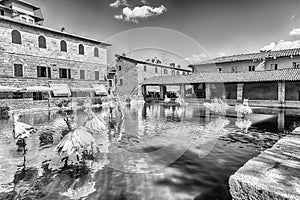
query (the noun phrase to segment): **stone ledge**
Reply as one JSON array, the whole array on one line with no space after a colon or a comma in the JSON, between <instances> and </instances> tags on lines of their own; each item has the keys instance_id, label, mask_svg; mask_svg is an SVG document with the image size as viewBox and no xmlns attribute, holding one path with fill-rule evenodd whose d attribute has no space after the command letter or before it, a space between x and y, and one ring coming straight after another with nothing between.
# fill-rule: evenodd
<instances>
[{"instance_id":1,"label":"stone ledge","mask_svg":"<svg viewBox=\"0 0 300 200\"><path fill-rule=\"evenodd\" d=\"M233 175L229 179L230 192L234 200L269 200L280 200L284 199L291 200L300 200L300 140L299 129L295 129L294 135L290 135L281 139L270 149L263 152L257 157L254 158L249 161Z\"/></svg>"}]
</instances>

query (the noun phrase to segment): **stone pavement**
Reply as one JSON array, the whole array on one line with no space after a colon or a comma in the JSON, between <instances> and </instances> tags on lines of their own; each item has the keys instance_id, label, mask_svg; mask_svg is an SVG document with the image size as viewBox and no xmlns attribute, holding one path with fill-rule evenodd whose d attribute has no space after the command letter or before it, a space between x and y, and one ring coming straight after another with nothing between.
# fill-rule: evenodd
<instances>
[{"instance_id":1,"label":"stone pavement","mask_svg":"<svg viewBox=\"0 0 300 200\"><path fill-rule=\"evenodd\" d=\"M298 128L292 134L279 140L272 148L262 152L259 156L254 158L249 161L233 175L229 178L230 192L234 200L269 200L279 200L283 199L290 200L300 200L300 129Z\"/></svg>"}]
</instances>

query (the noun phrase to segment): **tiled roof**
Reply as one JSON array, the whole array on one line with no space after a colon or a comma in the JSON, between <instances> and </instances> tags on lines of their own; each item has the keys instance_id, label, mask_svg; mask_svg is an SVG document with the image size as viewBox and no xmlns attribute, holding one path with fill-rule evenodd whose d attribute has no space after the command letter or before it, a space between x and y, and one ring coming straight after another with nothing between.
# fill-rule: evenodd
<instances>
[{"instance_id":1,"label":"tiled roof","mask_svg":"<svg viewBox=\"0 0 300 200\"><path fill-rule=\"evenodd\" d=\"M76 38L87 41L103 45L104 46L110 46L112 45L104 42L101 42L97 40L82 36L60 31L54 29L39 25L26 23L26 22L21 21L5 16L1 16L0 14L0 20L8 21L8 22L20 24L22 25L31 27L36 28L40 30L48 31L54 33L63 35Z\"/></svg>"},{"instance_id":2,"label":"tiled roof","mask_svg":"<svg viewBox=\"0 0 300 200\"><path fill-rule=\"evenodd\" d=\"M203 61L193 65L217 64L218 63L226 63L242 61L253 60L261 60L269 58L276 58L283 57L296 56L300 55L300 48L296 48L294 49L288 49L275 51L271 51L256 53L244 54L228 56L214 58L209 60Z\"/></svg>"},{"instance_id":3,"label":"tiled roof","mask_svg":"<svg viewBox=\"0 0 300 200\"><path fill-rule=\"evenodd\" d=\"M155 66L163 68L169 69L186 72L191 72L191 70L179 68L175 68L167 65L160 64L144 61L138 59L132 58L125 56L117 54L116 53L115 57L121 59L136 63L141 64L149 65L151 66Z\"/></svg>"},{"instance_id":4,"label":"tiled roof","mask_svg":"<svg viewBox=\"0 0 300 200\"><path fill-rule=\"evenodd\" d=\"M187 84L198 83L226 83L249 82L256 82L279 81L283 81L281 80L290 81L300 81L300 69L283 69L285 70L265 71L244 72L236 73L201 73L183 76L160 76L154 77L146 80L141 84L146 85L161 85L176 84L183 83Z\"/></svg>"}]
</instances>

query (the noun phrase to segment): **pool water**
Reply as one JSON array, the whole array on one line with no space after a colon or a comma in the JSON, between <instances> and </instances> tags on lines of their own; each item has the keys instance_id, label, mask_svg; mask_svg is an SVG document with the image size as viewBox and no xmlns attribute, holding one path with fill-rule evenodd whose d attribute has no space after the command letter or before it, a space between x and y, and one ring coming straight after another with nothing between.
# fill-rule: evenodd
<instances>
[{"instance_id":1,"label":"pool water","mask_svg":"<svg viewBox=\"0 0 300 200\"><path fill-rule=\"evenodd\" d=\"M63 118L62 112L39 112L22 114L20 121L34 126L38 130L26 140L26 153L16 145L16 141L12 137L12 119L0 121L0 132L1 136L0 145L0 199L59 199L150 200L164 200L209 199L227 200L231 199L228 183L229 176L233 174L249 160L273 145L281 138L288 134L299 125L299 117L296 110L284 110L255 108L253 114L243 118L237 116L235 112L230 112L223 116L215 115L201 106L190 105L183 107L167 107L157 104L144 104L146 105L123 106L125 120L117 120L106 131L94 135L97 145L97 152L93 155L86 154L80 162L69 161L66 165L54 150L64 135L68 133L68 128ZM78 126L83 126L87 119L85 112L78 110L75 112ZM93 111L100 116L107 112L107 108L101 108Z\"/></svg>"}]
</instances>

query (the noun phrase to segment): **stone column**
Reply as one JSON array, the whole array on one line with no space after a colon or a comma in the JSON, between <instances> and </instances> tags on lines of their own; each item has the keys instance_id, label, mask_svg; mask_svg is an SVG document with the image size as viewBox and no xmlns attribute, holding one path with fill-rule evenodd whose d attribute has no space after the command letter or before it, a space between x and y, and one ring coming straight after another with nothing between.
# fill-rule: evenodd
<instances>
[{"instance_id":1,"label":"stone column","mask_svg":"<svg viewBox=\"0 0 300 200\"><path fill-rule=\"evenodd\" d=\"M278 99L279 103L284 104L285 102L285 81L279 81L278 84Z\"/></svg>"},{"instance_id":2,"label":"stone column","mask_svg":"<svg viewBox=\"0 0 300 200\"><path fill-rule=\"evenodd\" d=\"M243 83L239 83L238 85L237 83L237 99L238 101L242 101L243 99L243 88L244 84Z\"/></svg>"},{"instance_id":3,"label":"stone column","mask_svg":"<svg viewBox=\"0 0 300 200\"><path fill-rule=\"evenodd\" d=\"M185 86L186 85L182 84L180 86L180 94L182 98L185 98Z\"/></svg>"},{"instance_id":4,"label":"stone column","mask_svg":"<svg viewBox=\"0 0 300 200\"><path fill-rule=\"evenodd\" d=\"M166 86L162 85L160 85L160 98L163 99L164 99L164 97L166 90Z\"/></svg>"},{"instance_id":5,"label":"stone column","mask_svg":"<svg viewBox=\"0 0 300 200\"><path fill-rule=\"evenodd\" d=\"M211 84L209 83L205 83L205 100L210 100L211 98Z\"/></svg>"},{"instance_id":6,"label":"stone column","mask_svg":"<svg viewBox=\"0 0 300 200\"><path fill-rule=\"evenodd\" d=\"M146 85L142 85L141 88L142 95L145 97L146 93Z\"/></svg>"},{"instance_id":7,"label":"stone column","mask_svg":"<svg viewBox=\"0 0 300 200\"><path fill-rule=\"evenodd\" d=\"M278 129L279 131L283 131L284 129L285 120L284 115L285 117L285 111L284 110L280 110L278 113L277 117Z\"/></svg>"}]
</instances>

